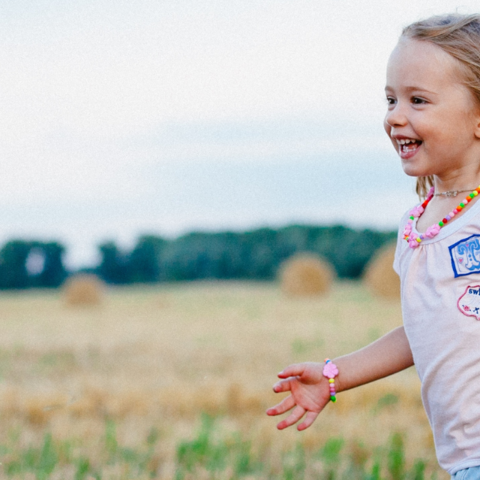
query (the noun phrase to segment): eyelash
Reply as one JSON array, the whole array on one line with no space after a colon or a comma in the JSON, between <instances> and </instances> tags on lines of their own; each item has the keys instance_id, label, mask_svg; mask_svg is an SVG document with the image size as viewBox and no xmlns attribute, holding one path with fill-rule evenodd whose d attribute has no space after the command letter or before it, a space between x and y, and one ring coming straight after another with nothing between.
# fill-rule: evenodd
<instances>
[{"instance_id":1,"label":"eyelash","mask_svg":"<svg viewBox=\"0 0 480 480\"><path fill-rule=\"evenodd\" d=\"M427 102L423 99L418 97L412 97L412 103L417 104L423 104Z\"/></svg>"},{"instance_id":2,"label":"eyelash","mask_svg":"<svg viewBox=\"0 0 480 480\"><path fill-rule=\"evenodd\" d=\"M412 103L416 105L428 103L425 100L419 97L412 97L411 100ZM392 97L388 97L387 96L386 101L388 105L393 105L396 103L396 99Z\"/></svg>"}]
</instances>

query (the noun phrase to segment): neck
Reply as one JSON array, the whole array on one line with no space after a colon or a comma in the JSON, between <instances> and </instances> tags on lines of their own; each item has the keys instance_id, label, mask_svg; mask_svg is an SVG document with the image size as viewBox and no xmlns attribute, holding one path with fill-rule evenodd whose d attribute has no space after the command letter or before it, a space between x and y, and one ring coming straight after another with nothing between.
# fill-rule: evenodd
<instances>
[{"instance_id":1,"label":"neck","mask_svg":"<svg viewBox=\"0 0 480 480\"><path fill-rule=\"evenodd\" d=\"M476 172L472 172L467 174L461 174L449 177L450 178L442 178L435 175L434 180L435 193L439 193L446 192L464 190L473 190L480 185L480 171Z\"/></svg>"}]
</instances>

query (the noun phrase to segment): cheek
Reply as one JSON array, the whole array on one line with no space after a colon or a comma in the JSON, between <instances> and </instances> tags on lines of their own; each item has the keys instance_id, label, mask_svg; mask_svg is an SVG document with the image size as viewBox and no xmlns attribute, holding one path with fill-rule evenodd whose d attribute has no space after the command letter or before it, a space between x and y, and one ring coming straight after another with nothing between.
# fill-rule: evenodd
<instances>
[{"instance_id":1,"label":"cheek","mask_svg":"<svg viewBox=\"0 0 480 480\"><path fill-rule=\"evenodd\" d=\"M391 137L391 133L392 127L385 121L383 123L384 129L390 140L392 145L397 153L398 153L398 145L396 140L392 138Z\"/></svg>"},{"instance_id":2,"label":"cheek","mask_svg":"<svg viewBox=\"0 0 480 480\"><path fill-rule=\"evenodd\" d=\"M391 132L391 126L387 123L386 118L383 123L383 125L384 129L388 136L390 136Z\"/></svg>"},{"instance_id":3,"label":"cheek","mask_svg":"<svg viewBox=\"0 0 480 480\"><path fill-rule=\"evenodd\" d=\"M395 150L397 150L397 141L392 138L391 137L391 132L392 128L385 120L383 124L384 129L386 133L390 139L393 146L394 146Z\"/></svg>"}]
</instances>

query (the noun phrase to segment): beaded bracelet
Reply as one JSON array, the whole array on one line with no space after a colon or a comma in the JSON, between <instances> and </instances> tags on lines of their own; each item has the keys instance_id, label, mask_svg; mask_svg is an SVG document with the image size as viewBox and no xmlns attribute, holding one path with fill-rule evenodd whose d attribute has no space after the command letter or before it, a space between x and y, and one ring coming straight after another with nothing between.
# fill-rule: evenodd
<instances>
[{"instance_id":1,"label":"beaded bracelet","mask_svg":"<svg viewBox=\"0 0 480 480\"><path fill-rule=\"evenodd\" d=\"M338 375L339 372L337 367L329 358L325 359L325 364L323 370L323 375L329 379L330 398L332 402L336 402L336 397L335 382L334 378Z\"/></svg>"}]
</instances>

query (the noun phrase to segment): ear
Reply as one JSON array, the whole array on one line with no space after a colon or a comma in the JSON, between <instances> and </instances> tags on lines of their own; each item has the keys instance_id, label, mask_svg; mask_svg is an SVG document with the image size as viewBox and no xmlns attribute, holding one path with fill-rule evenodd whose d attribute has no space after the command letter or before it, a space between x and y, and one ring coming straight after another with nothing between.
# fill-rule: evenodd
<instances>
[{"instance_id":1,"label":"ear","mask_svg":"<svg viewBox=\"0 0 480 480\"><path fill-rule=\"evenodd\" d=\"M474 133L475 137L480 140L480 106L477 106L474 119L475 120Z\"/></svg>"}]
</instances>

